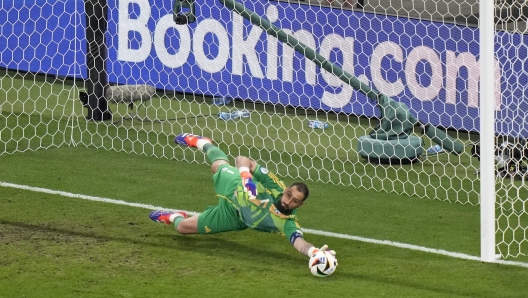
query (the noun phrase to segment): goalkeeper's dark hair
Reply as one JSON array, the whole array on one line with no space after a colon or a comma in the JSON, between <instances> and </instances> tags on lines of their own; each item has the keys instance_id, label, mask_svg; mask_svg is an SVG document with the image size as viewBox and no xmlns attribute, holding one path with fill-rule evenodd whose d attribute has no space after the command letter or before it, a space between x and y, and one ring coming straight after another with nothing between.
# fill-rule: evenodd
<instances>
[{"instance_id":1,"label":"goalkeeper's dark hair","mask_svg":"<svg viewBox=\"0 0 528 298\"><path fill-rule=\"evenodd\" d=\"M295 186L299 192L300 192L304 195L303 202L307 199L309 195L309 191L308 187L305 183L301 182L295 182L289 187Z\"/></svg>"}]
</instances>

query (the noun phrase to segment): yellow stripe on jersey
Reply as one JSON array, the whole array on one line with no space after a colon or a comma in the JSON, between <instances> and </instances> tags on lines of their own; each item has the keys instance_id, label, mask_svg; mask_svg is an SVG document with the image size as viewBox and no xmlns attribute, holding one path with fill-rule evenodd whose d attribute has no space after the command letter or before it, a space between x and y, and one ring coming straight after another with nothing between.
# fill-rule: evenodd
<instances>
[{"instance_id":1,"label":"yellow stripe on jersey","mask_svg":"<svg viewBox=\"0 0 528 298\"><path fill-rule=\"evenodd\" d=\"M267 205L270 201L269 199L261 200L254 198L250 198L247 200L257 206L261 206L262 208L266 208L267 206Z\"/></svg>"},{"instance_id":2,"label":"yellow stripe on jersey","mask_svg":"<svg viewBox=\"0 0 528 298\"><path fill-rule=\"evenodd\" d=\"M233 202L228 198L222 195L218 194L216 194L216 196L224 199L231 203ZM235 194L236 196L236 193Z\"/></svg>"},{"instance_id":3,"label":"yellow stripe on jersey","mask_svg":"<svg viewBox=\"0 0 528 298\"><path fill-rule=\"evenodd\" d=\"M282 219L296 219L295 215L287 215L283 214L279 211L278 210L274 205L271 205L268 210L271 214L276 216Z\"/></svg>"},{"instance_id":4,"label":"yellow stripe on jersey","mask_svg":"<svg viewBox=\"0 0 528 298\"><path fill-rule=\"evenodd\" d=\"M282 188L286 189L286 186L274 173L270 172L268 174L269 176L273 181L275 183L281 187Z\"/></svg>"},{"instance_id":5,"label":"yellow stripe on jersey","mask_svg":"<svg viewBox=\"0 0 528 298\"><path fill-rule=\"evenodd\" d=\"M301 228L299 224L297 219L295 217L295 224L298 229L300 229Z\"/></svg>"},{"instance_id":6,"label":"yellow stripe on jersey","mask_svg":"<svg viewBox=\"0 0 528 298\"><path fill-rule=\"evenodd\" d=\"M216 196L226 200L227 201L236 209L237 207L230 199L222 195L216 194ZM236 196L236 193L235 194Z\"/></svg>"}]
</instances>

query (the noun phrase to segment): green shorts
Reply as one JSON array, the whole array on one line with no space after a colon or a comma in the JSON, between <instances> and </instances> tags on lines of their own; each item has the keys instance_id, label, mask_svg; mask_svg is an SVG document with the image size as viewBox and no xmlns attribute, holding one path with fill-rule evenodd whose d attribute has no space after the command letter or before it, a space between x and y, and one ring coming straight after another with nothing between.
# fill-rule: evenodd
<instances>
[{"instance_id":1,"label":"green shorts","mask_svg":"<svg viewBox=\"0 0 528 298\"><path fill-rule=\"evenodd\" d=\"M215 206L210 206L198 216L198 230L200 234L210 234L231 231L238 231L247 229L247 227L238 217L236 209L229 200L231 200L236 189L241 180L239 172L237 168L226 164L219 166L217 171L213 176L214 185L218 198L218 204Z\"/></svg>"}]
</instances>

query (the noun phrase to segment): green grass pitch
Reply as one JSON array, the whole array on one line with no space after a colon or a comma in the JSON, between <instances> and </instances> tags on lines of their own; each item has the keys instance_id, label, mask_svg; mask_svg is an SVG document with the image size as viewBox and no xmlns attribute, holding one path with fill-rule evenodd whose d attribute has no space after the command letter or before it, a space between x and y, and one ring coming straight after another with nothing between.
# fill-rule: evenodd
<instances>
[{"instance_id":1,"label":"green grass pitch","mask_svg":"<svg viewBox=\"0 0 528 298\"><path fill-rule=\"evenodd\" d=\"M180 119L151 123L124 121L110 125L86 122L82 118L82 111L71 82L37 76L29 78L7 73L0 82L3 111L0 117L0 150L9 153L0 155L0 182L155 206L199 212L215 202L210 171L201 152L175 146L172 141L173 134L190 130L217 138L222 136L219 146L233 155L248 154L282 175L287 184L307 176L311 192L310 200L298 211L301 225L308 229L402 243L473 256L479 256L479 212L473 187L477 180L466 171L478 167L468 158L459 157L457 167L447 155L439 156L444 162L423 162L418 173L409 175L409 167L380 169L359 160L356 155L333 144L332 133L350 136L350 148L355 148L353 136L365 134L372 123L335 116L327 120L336 127L333 131L313 130L294 135L282 127L304 125L304 120L315 116L293 110L255 106L251 121L223 122L213 116L225 107L212 106L193 97L155 97L147 110L151 119ZM0 186L0 297L263 297L267 296L314 297L525 297L528 268L484 263L404 248L307 233L306 239L316 245L327 244L338 253L339 266L333 275L325 279L313 277L307 267L308 258L297 253L283 236L249 231L206 236L180 236L170 227L149 221L147 209ZM433 175L443 163L448 175L465 177L459 185L452 185L452 180ZM341 169L362 174L359 180L340 174L330 166L341 160ZM285 158L312 168L291 169L273 162ZM412 182L427 179L440 187L432 191ZM115 122L126 115L126 107L112 106ZM439 199L431 200L408 195L412 188L423 196L437 194ZM450 203L449 197L462 192L460 203ZM263 137L248 142L244 136L257 133ZM272 128L261 132L255 123L263 123ZM302 142L307 140L316 145L301 147ZM326 150L322 144L329 144L336 150ZM167 113L171 105L178 113ZM521 224L526 219L521 215L517 218ZM281 144L276 139L290 139Z\"/></svg>"},{"instance_id":2,"label":"green grass pitch","mask_svg":"<svg viewBox=\"0 0 528 298\"><path fill-rule=\"evenodd\" d=\"M262 297L272 295L284 295L292 297L338 297L346 293L353 293L355 297L524 297L526 288L524 281L528 276L528 268L483 263L395 247L310 234L305 235L307 240L317 245L328 244L338 252L339 265L336 272L328 278L313 278L307 267L308 258L297 253L283 236L252 231L235 232L208 236L180 236L170 227L150 221L147 209L86 200L0 186L0 263L2 267L0 278L1 297L211 297ZM209 166L87 148L61 148L0 156L0 181L73 193L198 212L215 202ZM312 197L299 211L300 221L305 228L383 240L388 240L479 256L478 207L434 201L319 183L311 183Z\"/></svg>"}]
</instances>

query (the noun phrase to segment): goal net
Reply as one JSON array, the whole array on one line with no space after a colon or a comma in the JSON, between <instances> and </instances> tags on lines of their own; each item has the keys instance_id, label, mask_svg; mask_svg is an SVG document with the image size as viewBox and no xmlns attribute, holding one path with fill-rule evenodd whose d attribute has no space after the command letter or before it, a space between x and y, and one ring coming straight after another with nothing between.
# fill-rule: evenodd
<instances>
[{"instance_id":1,"label":"goal net","mask_svg":"<svg viewBox=\"0 0 528 298\"><path fill-rule=\"evenodd\" d=\"M185 132L209 136L232 158L240 154L249 155L283 176L471 205L479 205L479 135L480 131L479 96L480 64L494 65L494 94L496 149L496 228L497 250L503 258L523 256L528 253L528 229L526 166L528 130L525 124L527 73L525 68L527 55L526 14L528 7L523 1L495 1L495 61L482 61L479 57L478 1L464 0L420 1L321 0L285 1L249 0L240 2L173 0L37 1L4 1L0 11L0 19L5 20L0 33L0 113L0 155L65 146L85 146L164 158L204 163L204 155L174 145L173 136ZM241 5L250 12L248 16L229 8L227 2ZM446 146L446 139L459 143L458 152ZM402 122L400 113L417 121ZM387 99L386 106L381 106L380 95ZM269 32L277 29L282 33L276 36ZM436 133L426 133L429 127L434 127Z\"/></svg>"}]
</instances>

